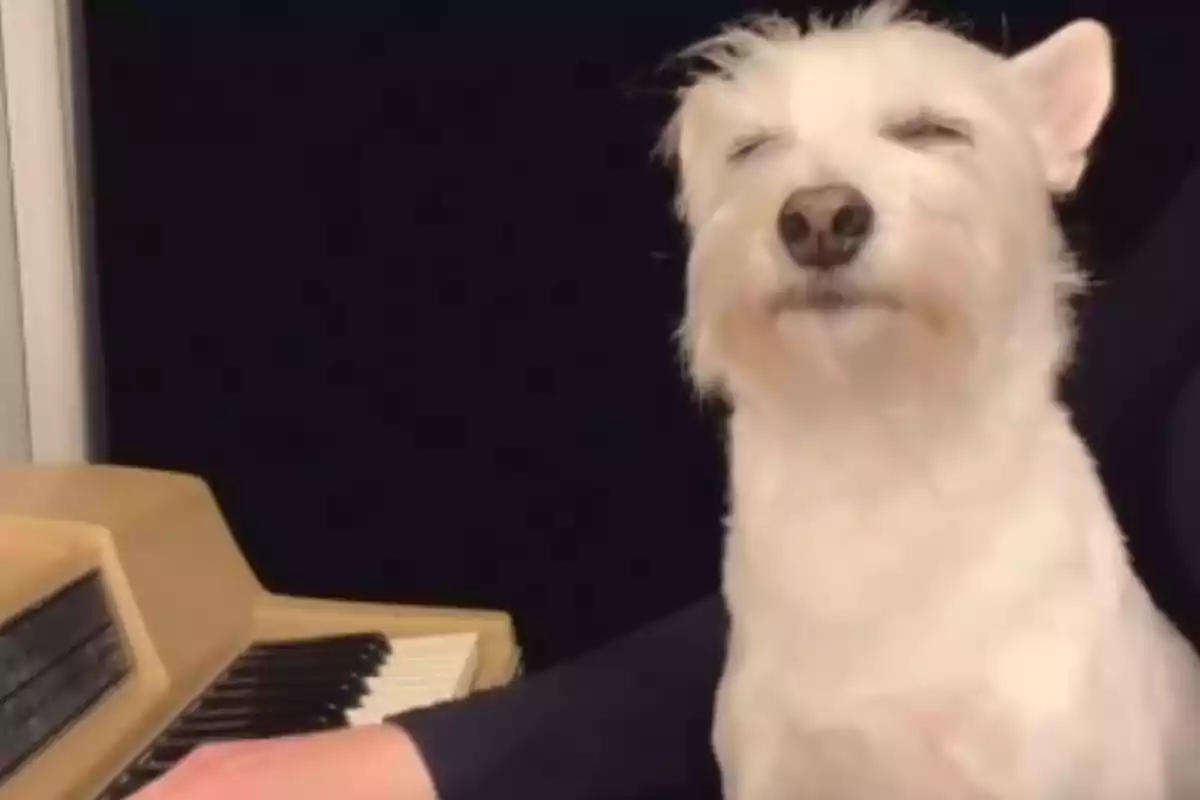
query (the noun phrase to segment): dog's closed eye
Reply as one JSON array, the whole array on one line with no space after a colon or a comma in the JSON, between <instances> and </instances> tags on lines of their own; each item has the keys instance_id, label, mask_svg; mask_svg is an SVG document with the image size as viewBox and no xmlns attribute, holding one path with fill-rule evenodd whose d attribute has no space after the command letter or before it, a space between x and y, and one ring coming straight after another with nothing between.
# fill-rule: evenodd
<instances>
[{"instance_id":1,"label":"dog's closed eye","mask_svg":"<svg viewBox=\"0 0 1200 800\"><path fill-rule=\"evenodd\" d=\"M738 163L746 160L764 147L777 141L779 137L773 133L762 131L739 137L733 144L728 153L727 158L730 163Z\"/></svg>"},{"instance_id":2,"label":"dog's closed eye","mask_svg":"<svg viewBox=\"0 0 1200 800\"><path fill-rule=\"evenodd\" d=\"M972 139L969 127L964 123L943 118L927 113L921 113L886 126L883 131L885 136L901 144L919 148L944 144L970 144Z\"/></svg>"}]
</instances>

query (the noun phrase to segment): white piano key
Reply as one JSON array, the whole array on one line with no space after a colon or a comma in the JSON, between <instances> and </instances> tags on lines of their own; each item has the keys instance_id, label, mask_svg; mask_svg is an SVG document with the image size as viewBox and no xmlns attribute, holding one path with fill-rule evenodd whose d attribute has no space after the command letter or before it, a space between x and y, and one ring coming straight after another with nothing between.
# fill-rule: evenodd
<instances>
[{"instance_id":1,"label":"white piano key","mask_svg":"<svg viewBox=\"0 0 1200 800\"><path fill-rule=\"evenodd\" d=\"M357 708L346 713L349 724L355 727L380 723L387 717L411 709L431 705L460 697L469 690L478 662L478 635L473 633L432 636L402 637L390 639L391 653L372 677L366 680L368 691Z\"/></svg>"}]
</instances>

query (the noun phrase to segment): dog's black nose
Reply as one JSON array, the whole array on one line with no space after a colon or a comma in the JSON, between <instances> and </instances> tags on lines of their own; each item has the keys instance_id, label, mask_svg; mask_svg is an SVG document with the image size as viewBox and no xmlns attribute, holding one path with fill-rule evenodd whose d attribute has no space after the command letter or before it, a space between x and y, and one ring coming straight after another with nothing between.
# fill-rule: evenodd
<instances>
[{"instance_id":1,"label":"dog's black nose","mask_svg":"<svg viewBox=\"0 0 1200 800\"><path fill-rule=\"evenodd\" d=\"M853 187L841 183L797 190L784 201L778 217L778 233L792 260L801 267L823 270L831 270L849 263L860 250L873 228L874 212L864 195Z\"/></svg>"}]
</instances>

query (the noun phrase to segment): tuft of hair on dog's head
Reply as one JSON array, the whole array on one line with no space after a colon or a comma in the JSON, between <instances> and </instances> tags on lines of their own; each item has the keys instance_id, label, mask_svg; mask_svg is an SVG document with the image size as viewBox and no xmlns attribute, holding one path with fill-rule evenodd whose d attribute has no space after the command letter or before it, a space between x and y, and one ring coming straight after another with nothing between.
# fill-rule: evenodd
<instances>
[{"instance_id":1,"label":"tuft of hair on dog's head","mask_svg":"<svg viewBox=\"0 0 1200 800\"><path fill-rule=\"evenodd\" d=\"M687 46L669 58L666 63L681 70L682 77L675 91L677 107L665 126L654 150L664 161L673 162L679 157L681 116L688 94L708 80L731 80L739 67L756 57L765 56L780 46L797 43L807 35L844 28L871 30L908 22L923 22L926 18L910 8L907 0L877 0L871 3L852 9L840 17L828 15L815 8L804 21L774 12L749 14L723 25L721 32Z\"/></svg>"},{"instance_id":2,"label":"tuft of hair on dog's head","mask_svg":"<svg viewBox=\"0 0 1200 800\"><path fill-rule=\"evenodd\" d=\"M879 0L873 3L857 7L840 17L827 15L818 9L811 11L805 22L776 12L749 14L724 25L719 33L687 46L669 60L684 67L691 80L715 75L730 78L740 63L775 45L797 42L808 34L844 28L871 30L908 22L923 21L923 17L909 7L907 0ZM688 89L686 80L681 92Z\"/></svg>"}]
</instances>

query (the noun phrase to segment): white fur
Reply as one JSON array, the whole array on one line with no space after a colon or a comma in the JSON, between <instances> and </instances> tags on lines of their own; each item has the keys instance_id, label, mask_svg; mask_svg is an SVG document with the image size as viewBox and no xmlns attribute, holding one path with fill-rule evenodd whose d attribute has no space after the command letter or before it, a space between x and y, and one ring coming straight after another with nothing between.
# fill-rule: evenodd
<instances>
[{"instance_id":1,"label":"white fur","mask_svg":"<svg viewBox=\"0 0 1200 800\"><path fill-rule=\"evenodd\" d=\"M1112 97L1111 44L1100 23L1078 20L1015 57L992 53L943 28L905 17L894 4L877 4L836 25L815 21L806 29L777 17L733 29L691 51L708 67L688 82L664 140L680 171L679 207L691 239L682 345L697 388L728 400L731 498L723 580L733 625L713 737L728 800L1192 800L1200 797L1200 684L1193 650L1159 613L1133 572L1091 459L1056 396L1056 378L1070 351L1072 326L1065 301L1080 282L1053 213L1052 196L1075 189ZM833 181L849 182L865 194L878 214L877 231L838 285L859 304L839 311L812 310L801 301L815 278L789 261L776 236L775 216L790 191ZM969 134L969 141L899 141L894 127L916 115L948 121ZM730 150L762 134L770 141L732 164Z\"/></svg>"}]
</instances>

